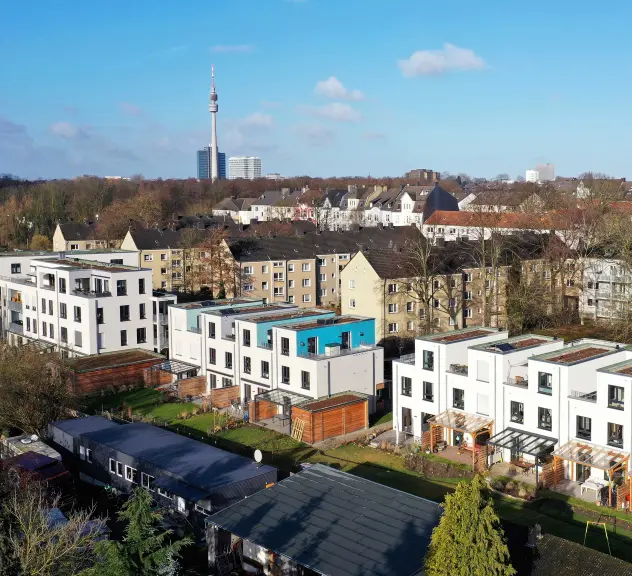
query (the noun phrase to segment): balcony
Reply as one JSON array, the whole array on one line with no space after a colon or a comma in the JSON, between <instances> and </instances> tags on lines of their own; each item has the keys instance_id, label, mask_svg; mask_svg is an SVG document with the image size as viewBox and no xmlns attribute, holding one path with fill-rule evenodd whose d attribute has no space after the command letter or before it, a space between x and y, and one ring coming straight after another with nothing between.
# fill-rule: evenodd
<instances>
[{"instance_id":1,"label":"balcony","mask_svg":"<svg viewBox=\"0 0 632 576\"><path fill-rule=\"evenodd\" d=\"M23 307L23 303L20 301L10 301L9 300L8 305L9 310L17 312L22 312Z\"/></svg>"},{"instance_id":2,"label":"balcony","mask_svg":"<svg viewBox=\"0 0 632 576\"><path fill-rule=\"evenodd\" d=\"M538 386L538 393L544 394L547 395L552 395L552 388L553 387L540 384Z\"/></svg>"},{"instance_id":3,"label":"balcony","mask_svg":"<svg viewBox=\"0 0 632 576\"><path fill-rule=\"evenodd\" d=\"M585 401L593 403L596 403L597 399L597 392L589 392L589 393L571 390L569 394L568 398L573 399Z\"/></svg>"},{"instance_id":4,"label":"balcony","mask_svg":"<svg viewBox=\"0 0 632 576\"><path fill-rule=\"evenodd\" d=\"M576 435L577 438L582 440L591 441L591 430L582 429L578 429Z\"/></svg>"},{"instance_id":5,"label":"balcony","mask_svg":"<svg viewBox=\"0 0 632 576\"><path fill-rule=\"evenodd\" d=\"M193 333L200 334L202 333L202 329L199 327L193 327L189 326L191 327L187 327L187 331Z\"/></svg>"},{"instance_id":6,"label":"balcony","mask_svg":"<svg viewBox=\"0 0 632 576\"><path fill-rule=\"evenodd\" d=\"M112 296L111 292L107 291L94 291L78 289L72 289L72 294L80 297L93 298L108 297Z\"/></svg>"},{"instance_id":7,"label":"balcony","mask_svg":"<svg viewBox=\"0 0 632 576\"><path fill-rule=\"evenodd\" d=\"M412 353L411 354L407 354L403 355L396 359L397 362L414 365L415 363L415 355L416 354Z\"/></svg>"},{"instance_id":8,"label":"balcony","mask_svg":"<svg viewBox=\"0 0 632 576\"><path fill-rule=\"evenodd\" d=\"M451 373L460 375L467 376L469 370L467 365L455 364L451 364L449 367L448 372Z\"/></svg>"},{"instance_id":9,"label":"balcony","mask_svg":"<svg viewBox=\"0 0 632 576\"><path fill-rule=\"evenodd\" d=\"M612 409L620 410L624 410L624 401L613 398L609 398L608 403L608 407Z\"/></svg>"},{"instance_id":10,"label":"balcony","mask_svg":"<svg viewBox=\"0 0 632 576\"><path fill-rule=\"evenodd\" d=\"M42 289L50 291L55 291L55 285L47 284L43 284L39 287Z\"/></svg>"},{"instance_id":11,"label":"balcony","mask_svg":"<svg viewBox=\"0 0 632 576\"><path fill-rule=\"evenodd\" d=\"M509 377L505 383L506 385L520 388L524 389L528 389L528 380L520 375L515 377Z\"/></svg>"},{"instance_id":12,"label":"balcony","mask_svg":"<svg viewBox=\"0 0 632 576\"><path fill-rule=\"evenodd\" d=\"M260 348L271 350L273 350L273 343L271 342L263 342L256 345Z\"/></svg>"},{"instance_id":13,"label":"balcony","mask_svg":"<svg viewBox=\"0 0 632 576\"><path fill-rule=\"evenodd\" d=\"M18 323L12 322L9 325L9 330L14 333L22 335L24 331L23 329L23 325Z\"/></svg>"}]
</instances>

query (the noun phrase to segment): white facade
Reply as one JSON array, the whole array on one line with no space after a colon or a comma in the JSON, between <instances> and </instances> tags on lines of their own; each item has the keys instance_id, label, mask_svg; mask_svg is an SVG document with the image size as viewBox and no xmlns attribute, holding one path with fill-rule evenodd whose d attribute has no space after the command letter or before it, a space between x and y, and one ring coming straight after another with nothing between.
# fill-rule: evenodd
<instances>
[{"instance_id":1,"label":"white facade","mask_svg":"<svg viewBox=\"0 0 632 576\"><path fill-rule=\"evenodd\" d=\"M240 156L238 157L230 157L228 161L229 179L236 179L240 178L247 179L254 179L261 178L261 158L257 157Z\"/></svg>"},{"instance_id":2,"label":"white facade","mask_svg":"<svg viewBox=\"0 0 632 576\"><path fill-rule=\"evenodd\" d=\"M2 299L2 320L3 334L14 344L36 341L43 342L69 356L94 354L138 348L154 351L152 307L152 284L151 271L135 267L62 257L37 259L31 261L25 275L0 278L0 291Z\"/></svg>"},{"instance_id":3,"label":"white facade","mask_svg":"<svg viewBox=\"0 0 632 576\"><path fill-rule=\"evenodd\" d=\"M529 169L531 170L526 170L525 178L526 182L537 183L540 181L540 176L538 170Z\"/></svg>"},{"instance_id":4,"label":"white facade","mask_svg":"<svg viewBox=\"0 0 632 576\"><path fill-rule=\"evenodd\" d=\"M548 163L536 165L535 169L538 173L540 183L541 182L551 181L555 179L555 168L554 164Z\"/></svg>"}]
</instances>

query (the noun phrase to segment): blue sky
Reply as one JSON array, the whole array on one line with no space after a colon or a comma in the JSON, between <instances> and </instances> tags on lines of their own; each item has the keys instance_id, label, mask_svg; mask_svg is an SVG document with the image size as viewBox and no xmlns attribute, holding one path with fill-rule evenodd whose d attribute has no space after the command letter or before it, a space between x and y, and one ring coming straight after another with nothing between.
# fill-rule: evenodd
<instances>
[{"instance_id":1,"label":"blue sky","mask_svg":"<svg viewBox=\"0 0 632 576\"><path fill-rule=\"evenodd\" d=\"M209 88L211 63L215 64L219 98L218 133L220 149L230 155L261 155L264 172L312 176L399 175L411 168L423 167L490 177L502 171L514 176L540 162L554 162L559 175L573 175L589 170L629 177L632 76L632 44L629 40L632 6L629 1L596 2L559 0L526 2L451 0L436 2L417 0L189 0L185 2L114 0L103 2L39 0L35 3L2 1L3 32L0 41L0 171L27 177L70 177L80 174L182 177L195 176L195 150L210 140Z\"/></svg>"}]
</instances>

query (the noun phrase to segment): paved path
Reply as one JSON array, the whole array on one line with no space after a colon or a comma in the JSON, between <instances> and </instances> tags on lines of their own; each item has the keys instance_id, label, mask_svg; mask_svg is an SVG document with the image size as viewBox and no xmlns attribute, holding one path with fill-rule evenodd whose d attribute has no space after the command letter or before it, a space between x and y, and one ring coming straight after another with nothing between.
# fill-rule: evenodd
<instances>
[{"instance_id":1,"label":"paved path","mask_svg":"<svg viewBox=\"0 0 632 576\"><path fill-rule=\"evenodd\" d=\"M355 432L349 433L344 436L333 437L313 444L314 448L325 451L334 449L341 445L354 440L365 437L371 433L379 434L392 428L392 422L389 422L367 429L360 430Z\"/></svg>"}]
</instances>

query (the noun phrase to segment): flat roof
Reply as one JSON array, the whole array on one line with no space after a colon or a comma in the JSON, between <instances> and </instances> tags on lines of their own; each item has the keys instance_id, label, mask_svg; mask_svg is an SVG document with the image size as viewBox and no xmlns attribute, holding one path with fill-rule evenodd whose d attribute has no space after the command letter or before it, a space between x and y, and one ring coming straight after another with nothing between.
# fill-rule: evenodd
<instances>
[{"instance_id":1,"label":"flat roof","mask_svg":"<svg viewBox=\"0 0 632 576\"><path fill-rule=\"evenodd\" d=\"M472 349L501 354L505 354L536 347L556 341L556 338L531 334L524 334L519 336L502 340L495 341L477 345L471 347Z\"/></svg>"},{"instance_id":2,"label":"flat roof","mask_svg":"<svg viewBox=\"0 0 632 576\"><path fill-rule=\"evenodd\" d=\"M50 425L62 431L74 436L95 431L116 427L118 425L110 420L101 416L87 416L89 417L71 419L67 420L52 422Z\"/></svg>"},{"instance_id":3,"label":"flat roof","mask_svg":"<svg viewBox=\"0 0 632 576\"><path fill-rule=\"evenodd\" d=\"M630 359L596 370L599 372L605 372L625 376L632 376L632 359Z\"/></svg>"},{"instance_id":4,"label":"flat roof","mask_svg":"<svg viewBox=\"0 0 632 576\"><path fill-rule=\"evenodd\" d=\"M322 319L317 319L312 321L285 326L283 327L290 330L299 331L327 326L339 325L368 320L371 319L367 317L346 315L344 316L338 316Z\"/></svg>"},{"instance_id":5,"label":"flat roof","mask_svg":"<svg viewBox=\"0 0 632 576\"><path fill-rule=\"evenodd\" d=\"M297 405L298 408L311 412L315 412L357 402L363 402L367 400L367 396L362 394L349 392L342 392L330 397L322 398L314 400L310 400Z\"/></svg>"},{"instance_id":6,"label":"flat roof","mask_svg":"<svg viewBox=\"0 0 632 576\"><path fill-rule=\"evenodd\" d=\"M286 310L293 305L274 304L270 305L261 303L260 305L247 307L235 308L231 307L217 310L211 310L204 313L214 316L226 316L245 315L259 313L271 312L281 310Z\"/></svg>"},{"instance_id":7,"label":"flat roof","mask_svg":"<svg viewBox=\"0 0 632 576\"><path fill-rule=\"evenodd\" d=\"M439 522L442 512L439 504L321 464L316 464L207 518L207 522L292 560L324 576L390 576L394 574L409 575L419 572L434 528Z\"/></svg>"},{"instance_id":8,"label":"flat roof","mask_svg":"<svg viewBox=\"0 0 632 576\"><path fill-rule=\"evenodd\" d=\"M68 269L79 269L96 270L112 272L121 272L140 271L144 269L134 266L128 266L120 264L112 264L96 261L68 258L54 258L52 259L39 260L44 264L56 264Z\"/></svg>"},{"instance_id":9,"label":"flat roof","mask_svg":"<svg viewBox=\"0 0 632 576\"><path fill-rule=\"evenodd\" d=\"M188 310L206 308L214 308L220 306L226 306L244 304L251 302L257 302L261 300L247 299L221 299L217 300L206 300L194 302L182 303L174 305L173 307L179 309L184 309Z\"/></svg>"},{"instance_id":10,"label":"flat roof","mask_svg":"<svg viewBox=\"0 0 632 576\"><path fill-rule=\"evenodd\" d=\"M147 350L137 349L128 350L89 355L68 360L67 363L75 372L82 372L124 365L153 360L157 363L164 360L164 356Z\"/></svg>"},{"instance_id":11,"label":"flat roof","mask_svg":"<svg viewBox=\"0 0 632 576\"><path fill-rule=\"evenodd\" d=\"M248 321L256 323L278 322L298 318L307 318L331 313L326 311L310 309L301 309L297 308L280 313L269 312L269 314L265 314L248 319ZM285 310L285 308L278 307L280 308Z\"/></svg>"},{"instance_id":12,"label":"flat roof","mask_svg":"<svg viewBox=\"0 0 632 576\"><path fill-rule=\"evenodd\" d=\"M146 423L129 423L84 433L82 436L136 458L148 462L178 477L188 484L211 491L221 486L254 478L275 471L271 466L259 465L254 461L209 445Z\"/></svg>"},{"instance_id":13,"label":"flat roof","mask_svg":"<svg viewBox=\"0 0 632 576\"><path fill-rule=\"evenodd\" d=\"M472 327L431 335L418 337L419 340L430 341L447 344L488 336L498 333L500 330L483 327Z\"/></svg>"},{"instance_id":14,"label":"flat roof","mask_svg":"<svg viewBox=\"0 0 632 576\"><path fill-rule=\"evenodd\" d=\"M28 256L35 257L39 256L46 257L59 257L60 251L44 250L17 250L13 251L6 251L0 252L0 257L5 257ZM103 248L98 248L96 249L77 250L67 251L61 251L66 254L97 254L112 253L131 254L139 252L135 250L116 249L114 248L109 249Z\"/></svg>"},{"instance_id":15,"label":"flat roof","mask_svg":"<svg viewBox=\"0 0 632 576\"><path fill-rule=\"evenodd\" d=\"M575 346L568 346L559 350L531 357L533 360L544 361L557 364L570 365L606 356L622 350L605 346L600 346L589 344Z\"/></svg>"}]
</instances>

